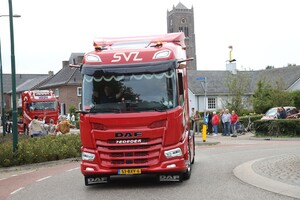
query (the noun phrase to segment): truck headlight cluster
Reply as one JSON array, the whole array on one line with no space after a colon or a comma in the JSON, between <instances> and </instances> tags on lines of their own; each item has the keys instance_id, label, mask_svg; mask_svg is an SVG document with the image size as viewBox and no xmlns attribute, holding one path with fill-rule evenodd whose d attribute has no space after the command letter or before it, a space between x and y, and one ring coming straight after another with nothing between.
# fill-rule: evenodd
<instances>
[{"instance_id":1,"label":"truck headlight cluster","mask_svg":"<svg viewBox=\"0 0 300 200\"><path fill-rule=\"evenodd\" d=\"M86 152L82 152L82 160L93 161L94 161L95 157L95 154Z\"/></svg>"},{"instance_id":2,"label":"truck headlight cluster","mask_svg":"<svg viewBox=\"0 0 300 200\"><path fill-rule=\"evenodd\" d=\"M166 157L167 158L171 158L179 156L182 156L182 152L180 148L176 148L174 149L168 150L164 152L164 154Z\"/></svg>"}]
</instances>

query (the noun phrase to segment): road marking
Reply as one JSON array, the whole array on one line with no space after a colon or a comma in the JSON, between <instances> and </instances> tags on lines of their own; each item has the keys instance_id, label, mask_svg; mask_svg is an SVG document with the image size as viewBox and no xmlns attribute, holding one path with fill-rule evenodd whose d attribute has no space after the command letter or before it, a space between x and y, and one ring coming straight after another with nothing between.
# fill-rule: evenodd
<instances>
[{"instance_id":1,"label":"road marking","mask_svg":"<svg viewBox=\"0 0 300 200\"><path fill-rule=\"evenodd\" d=\"M70 172L78 169L81 167L77 167L72 169L66 170L66 172Z\"/></svg>"},{"instance_id":2,"label":"road marking","mask_svg":"<svg viewBox=\"0 0 300 200\"><path fill-rule=\"evenodd\" d=\"M0 181L7 179L8 178L1 178Z\"/></svg>"},{"instance_id":3,"label":"road marking","mask_svg":"<svg viewBox=\"0 0 300 200\"><path fill-rule=\"evenodd\" d=\"M43 178L42 178L38 180L35 181L38 182L42 181L51 177L52 176L48 176Z\"/></svg>"},{"instance_id":4,"label":"road marking","mask_svg":"<svg viewBox=\"0 0 300 200\"><path fill-rule=\"evenodd\" d=\"M26 171L22 173L18 174L16 174L10 175L13 177L26 174L33 172L35 171L33 170L29 171Z\"/></svg>"},{"instance_id":5,"label":"road marking","mask_svg":"<svg viewBox=\"0 0 300 200\"><path fill-rule=\"evenodd\" d=\"M32 171L27 171L20 174L21 175L31 173L35 171L36 170L30 170Z\"/></svg>"},{"instance_id":6,"label":"road marking","mask_svg":"<svg viewBox=\"0 0 300 200\"><path fill-rule=\"evenodd\" d=\"M10 193L12 195L25 188L23 187L20 188Z\"/></svg>"}]
</instances>

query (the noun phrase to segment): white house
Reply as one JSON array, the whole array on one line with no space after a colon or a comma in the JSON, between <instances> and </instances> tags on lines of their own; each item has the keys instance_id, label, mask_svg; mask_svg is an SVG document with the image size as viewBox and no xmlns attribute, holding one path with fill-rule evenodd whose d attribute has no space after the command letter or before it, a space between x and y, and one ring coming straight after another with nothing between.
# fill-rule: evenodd
<instances>
[{"instance_id":1,"label":"white house","mask_svg":"<svg viewBox=\"0 0 300 200\"><path fill-rule=\"evenodd\" d=\"M233 74L229 71L206 71L188 70L188 79L189 89L188 93L189 97L190 109L193 108L200 111L200 112L220 110L226 107L228 100L231 95L227 83L231 76L236 76L236 74ZM253 71L239 71L238 74L240 73L245 80L246 86L245 93L243 99L243 106L248 109L252 107L250 100L251 95L253 95L256 89L258 81L264 80L272 85L280 85L284 90L291 91L300 90L300 66L289 66L287 67L270 69ZM204 77L206 80L207 85L205 93Z\"/></svg>"}]
</instances>

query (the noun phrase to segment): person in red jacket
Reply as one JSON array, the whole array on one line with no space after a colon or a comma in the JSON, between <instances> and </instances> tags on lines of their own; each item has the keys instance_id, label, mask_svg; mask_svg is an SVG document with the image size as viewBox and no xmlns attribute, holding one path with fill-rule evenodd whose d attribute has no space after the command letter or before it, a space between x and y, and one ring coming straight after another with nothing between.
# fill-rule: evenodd
<instances>
[{"instance_id":1,"label":"person in red jacket","mask_svg":"<svg viewBox=\"0 0 300 200\"><path fill-rule=\"evenodd\" d=\"M236 125L238 121L238 116L233 109L230 119L232 133L232 137L237 137L236 126Z\"/></svg>"},{"instance_id":2,"label":"person in red jacket","mask_svg":"<svg viewBox=\"0 0 300 200\"><path fill-rule=\"evenodd\" d=\"M217 136L218 132L218 125L220 122L219 117L216 113L214 110L211 122L213 126L214 133L213 136Z\"/></svg>"}]
</instances>

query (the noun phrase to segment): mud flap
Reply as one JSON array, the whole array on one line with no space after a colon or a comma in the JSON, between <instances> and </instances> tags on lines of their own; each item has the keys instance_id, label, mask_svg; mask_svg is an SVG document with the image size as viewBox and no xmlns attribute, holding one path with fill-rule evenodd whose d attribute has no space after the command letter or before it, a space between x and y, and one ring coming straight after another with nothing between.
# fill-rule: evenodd
<instances>
[{"instance_id":1,"label":"mud flap","mask_svg":"<svg viewBox=\"0 0 300 200\"><path fill-rule=\"evenodd\" d=\"M109 182L110 178L109 176L86 176L84 177L85 181L85 185L88 186L98 184L104 184Z\"/></svg>"}]
</instances>

